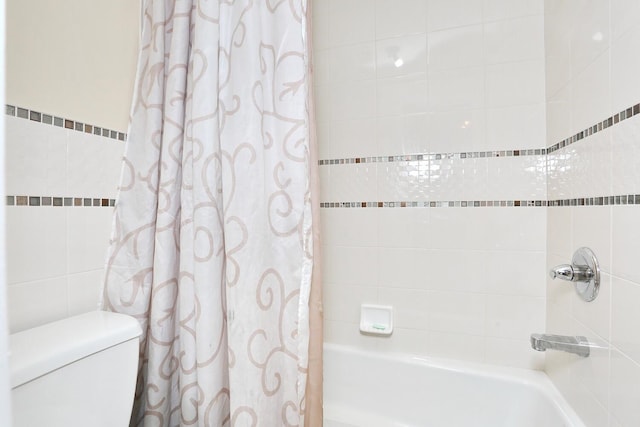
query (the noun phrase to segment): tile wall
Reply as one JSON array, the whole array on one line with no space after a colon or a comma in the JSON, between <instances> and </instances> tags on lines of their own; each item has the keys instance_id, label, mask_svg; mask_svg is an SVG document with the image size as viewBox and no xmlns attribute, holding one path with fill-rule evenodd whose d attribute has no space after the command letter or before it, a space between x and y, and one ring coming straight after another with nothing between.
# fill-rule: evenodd
<instances>
[{"instance_id":1,"label":"tile wall","mask_svg":"<svg viewBox=\"0 0 640 427\"><path fill-rule=\"evenodd\" d=\"M547 195L546 180L544 16L543 0L315 0L314 5L314 46L324 247L325 341L384 351L398 351L541 369L545 355L529 350L529 333L545 330L546 211ZM389 339L361 335L358 330L359 312L362 302L393 305L396 329Z\"/></svg>"},{"instance_id":2,"label":"tile wall","mask_svg":"<svg viewBox=\"0 0 640 427\"><path fill-rule=\"evenodd\" d=\"M551 145L611 117L610 126L549 154L548 196L550 200L587 197L614 196L617 205L558 207L548 207L547 267L567 262L576 248L584 245L593 249L601 263L603 278L599 297L591 303L581 302L568 284L547 281L547 332L552 333L586 336L598 346L586 360L565 354L548 352L545 369L588 426L601 427L640 426L640 324L640 274L637 269L640 250L640 209L636 195L640 192L640 115L628 117L640 100L640 3L636 0L595 0L591 1L547 0L545 6L546 84L547 108L547 144Z\"/></svg>"},{"instance_id":3,"label":"tile wall","mask_svg":"<svg viewBox=\"0 0 640 427\"><path fill-rule=\"evenodd\" d=\"M9 325L11 332L15 332L82 312L96 309L110 229L124 146L124 133L13 106L7 106L5 119L6 183L7 270Z\"/></svg>"}]
</instances>

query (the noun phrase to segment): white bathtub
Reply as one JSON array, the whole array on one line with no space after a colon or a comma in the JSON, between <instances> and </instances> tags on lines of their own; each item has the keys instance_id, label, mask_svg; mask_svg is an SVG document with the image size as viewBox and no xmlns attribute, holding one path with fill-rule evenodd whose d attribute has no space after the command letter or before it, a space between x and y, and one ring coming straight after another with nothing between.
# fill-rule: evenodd
<instances>
[{"instance_id":1,"label":"white bathtub","mask_svg":"<svg viewBox=\"0 0 640 427\"><path fill-rule=\"evenodd\" d=\"M345 346L324 344L324 427L557 427L581 427L585 426L544 373L530 370L506 368L431 358L422 358L399 354L377 354L358 350Z\"/></svg>"}]
</instances>

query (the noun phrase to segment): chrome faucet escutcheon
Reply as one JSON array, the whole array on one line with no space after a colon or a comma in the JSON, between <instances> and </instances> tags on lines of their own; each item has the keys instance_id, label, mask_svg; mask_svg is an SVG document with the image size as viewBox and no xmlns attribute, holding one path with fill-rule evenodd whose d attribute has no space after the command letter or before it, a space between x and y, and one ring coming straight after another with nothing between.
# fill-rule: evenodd
<instances>
[{"instance_id":1,"label":"chrome faucet escutcheon","mask_svg":"<svg viewBox=\"0 0 640 427\"><path fill-rule=\"evenodd\" d=\"M598 294L600 282L600 270L598 261L594 253L589 248L581 247L574 253L571 264L561 264L551 269L549 273L552 280L557 278L574 283L576 291L583 300L589 302L594 300Z\"/></svg>"}]
</instances>

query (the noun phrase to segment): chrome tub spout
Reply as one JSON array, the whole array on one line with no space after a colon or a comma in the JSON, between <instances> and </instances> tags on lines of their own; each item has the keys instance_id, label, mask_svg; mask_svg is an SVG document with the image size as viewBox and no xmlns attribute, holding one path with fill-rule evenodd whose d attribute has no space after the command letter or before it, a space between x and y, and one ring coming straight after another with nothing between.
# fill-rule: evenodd
<instances>
[{"instance_id":1,"label":"chrome tub spout","mask_svg":"<svg viewBox=\"0 0 640 427\"><path fill-rule=\"evenodd\" d=\"M581 357L588 357L590 353L590 348L588 340L582 336L567 336L544 334L531 334L531 345L533 349L538 351L557 350L575 354Z\"/></svg>"}]
</instances>

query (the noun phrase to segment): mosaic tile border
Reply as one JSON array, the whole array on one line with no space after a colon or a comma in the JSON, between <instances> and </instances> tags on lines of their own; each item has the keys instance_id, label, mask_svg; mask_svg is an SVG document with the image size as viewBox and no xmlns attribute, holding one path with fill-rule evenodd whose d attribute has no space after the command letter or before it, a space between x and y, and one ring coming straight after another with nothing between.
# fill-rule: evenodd
<instances>
[{"instance_id":1,"label":"mosaic tile border","mask_svg":"<svg viewBox=\"0 0 640 427\"><path fill-rule=\"evenodd\" d=\"M52 115L7 104L5 106L5 114L9 116L25 119L40 123L80 132L104 137L125 142L127 139L127 134L122 132L92 125L73 120Z\"/></svg>"},{"instance_id":2,"label":"mosaic tile border","mask_svg":"<svg viewBox=\"0 0 640 427\"><path fill-rule=\"evenodd\" d=\"M619 112L567 138L551 146L546 149L546 154L550 154L560 149L570 145L587 137L602 131L636 115L640 114L640 103Z\"/></svg>"},{"instance_id":3,"label":"mosaic tile border","mask_svg":"<svg viewBox=\"0 0 640 427\"><path fill-rule=\"evenodd\" d=\"M466 201L423 201L419 202L395 201L389 201L383 202L379 201L341 202L320 202L320 208L437 208L460 207L468 208L489 207L555 207L588 206L629 205L640 205L640 194L631 195L624 195L593 197L552 200L551 201L541 200L484 200L480 201L476 200Z\"/></svg>"},{"instance_id":4,"label":"mosaic tile border","mask_svg":"<svg viewBox=\"0 0 640 427\"><path fill-rule=\"evenodd\" d=\"M546 155L546 149L524 149L522 150L482 151L474 152L446 153L429 153L394 156L383 156L361 157L319 160L318 166L342 164L377 163L386 163L412 161L434 160L453 159L484 158L513 157L523 156Z\"/></svg>"},{"instance_id":5,"label":"mosaic tile border","mask_svg":"<svg viewBox=\"0 0 640 427\"><path fill-rule=\"evenodd\" d=\"M546 148L538 149L507 150L495 151L460 152L450 153L427 153L407 155L389 156L356 157L318 160L318 166L346 164L381 163L450 159L487 158L512 157L542 155L547 155L572 144L596 133L600 132L636 115L640 114L640 103L619 112L569 137Z\"/></svg>"},{"instance_id":6,"label":"mosaic tile border","mask_svg":"<svg viewBox=\"0 0 640 427\"><path fill-rule=\"evenodd\" d=\"M436 208L459 207L471 208L484 207L543 207L547 206L547 201L541 200L502 200L480 201L476 200L464 201L432 201L410 202L397 201L377 202L320 202L320 208Z\"/></svg>"},{"instance_id":7,"label":"mosaic tile border","mask_svg":"<svg viewBox=\"0 0 640 427\"><path fill-rule=\"evenodd\" d=\"M115 207L115 199L103 198L73 197L45 196L25 196L21 195L17 196L9 195L6 198L6 206L14 206L37 207L41 206L64 207Z\"/></svg>"}]
</instances>

